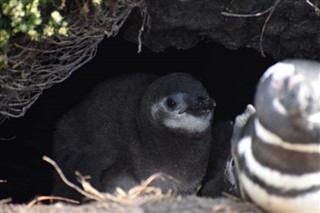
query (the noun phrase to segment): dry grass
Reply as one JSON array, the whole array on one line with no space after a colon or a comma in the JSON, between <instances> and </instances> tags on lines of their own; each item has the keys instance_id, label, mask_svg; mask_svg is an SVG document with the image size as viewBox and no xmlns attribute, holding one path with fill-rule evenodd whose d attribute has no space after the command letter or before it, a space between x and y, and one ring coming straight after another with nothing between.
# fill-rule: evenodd
<instances>
[{"instance_id":1,"label":"dry grass","mask_svg":"<svg viewBox=\"0 0 320 213\"><path fill-rule=\"evenodd\" d=\"M120 188L116 188L116 192L112 194L108 193L104 193L99 191L92 186L88 181L89 177L87 176L83 176L80 172L76 171L75 173L78 179L82 186L81 188L69 181L64 175L62 171L55 161L44 155L43 160L44 160L52 165L55 169L64 183L70 187L76 190L88 199L99 201L106 201L104 200L128 204L132 203L132 201L137 199L146 201L157 200L165 198L172 198L173 196L172 190L164 194L161 189L150 185L150 183L159 178L162 179L167 178L172 178L164 174L160 173L155 174L150 177L139 185L134 187L127 192L126 192Z\"/></svg>"},{"instance_id":2,"label":"dry grass","mask_svg":"<svg viewBox=\"0 0 320 213\"><path fill-rule=\"evenodd\" d=\"M243 202L239 198L223 193L223 197L214 199L211 198L199 197L195 195L187 196L176 196L170 191L163 193L161 189L151 186L152 181L159 178L171 178L160 173L153 175L139 185L134 187L127 192L119 188L113 194L100 192L93 187L88 181L88 177L83 175L78 172L76 174L82 186L82 189L67 180L59 167L53 160L47 157L42 158L52 165L66 184L76 190L90 201L79 206L80 202L66 198L53 196L39 196L27 204L12 204L10 199L0 200L0 213L32 213L89 213L93 212L114 213L145 213L149 212L156 213L176 213L180 212L191 213L208 213L212 212L231 213L239 212L254 213L263 212L252 204L247 202ZM54 201L54 203L47 205L42 204L43 201Z\"/></svg>"}]
</instances>

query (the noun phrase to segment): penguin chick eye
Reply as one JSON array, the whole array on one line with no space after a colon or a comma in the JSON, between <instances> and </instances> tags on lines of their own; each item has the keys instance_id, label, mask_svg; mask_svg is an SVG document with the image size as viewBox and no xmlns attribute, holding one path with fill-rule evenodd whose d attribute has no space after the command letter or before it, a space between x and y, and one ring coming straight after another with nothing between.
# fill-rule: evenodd
<instances>
[{"instance_id":1,"label":"penguin chick eye","mask_svg":"<svg viewBox=\"0 0 320 213\"><path fill-rule=\"evenodd\" d=\"M166 102L167 106L170 108L174 108L176 106L176 102L171 98L168 98Z\"/></svg>"}]
</instances>

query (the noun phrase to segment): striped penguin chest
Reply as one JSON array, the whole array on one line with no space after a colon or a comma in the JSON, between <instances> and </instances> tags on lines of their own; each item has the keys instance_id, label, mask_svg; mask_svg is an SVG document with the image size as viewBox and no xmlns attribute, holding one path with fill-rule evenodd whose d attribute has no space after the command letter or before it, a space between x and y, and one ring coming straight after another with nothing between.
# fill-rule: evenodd
<instances>
[{"instance_id":1,"label":"striped penguin chest","mask_svg":"<svg viewBox=\"0 0 320 213\"><path fill-rule=\"evenodd\" d=\"M259 122L257 118L252 121L252 134L244 134L237 144L236 153L238 157L240 187L248 197L264 209L271 212L320 212L320 147L318 143L310 144L294 144L284 141L279 137L266 129Z\"/></svg>"}]
</instances>

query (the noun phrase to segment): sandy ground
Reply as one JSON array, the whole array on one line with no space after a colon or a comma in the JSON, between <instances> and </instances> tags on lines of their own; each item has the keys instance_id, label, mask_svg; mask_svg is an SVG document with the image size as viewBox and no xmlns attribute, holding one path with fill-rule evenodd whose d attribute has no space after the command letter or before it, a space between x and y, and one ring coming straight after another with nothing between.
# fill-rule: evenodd
<instances>
[{"instance_id":1,"label":"sandy ground","mask_svg":"<svg viewBox=\"0 0 320 213\"><path fill-rule=\"evenodd\" d=\"M203 213L218 212L225 213L244 212L248 213L252 212L256 213L263 212L252 204L238 201L228 198L222 198L212 199L194 196L190 196L186 197L171 197L153 198L141 197L129 200L125 199L121 201L119 200L115 200L95 201L79 205L62 202L58 202L54 204L44 204L38 203L27 205L7 204L0 204L0 213L7 213L12 212L19 213L55 213L59 212L66 213L98 213L102 212L107 213L161 213Z\"/></svg>"},{"instance_id":2,"label":"sandy ground","mask_svg":"<svg viewBox=\"0 0 320 213\"><path fill-rule=\"evenodd\" d=\"M14 204L10 203L10 199L6 200L0 200L0 213L7 213L11 212L18 213L55 213L59 212L66 213L97 213L101 212L108 213L180 213L199 213L222 212L229 213L240 212L247 212L262 213L262 211L254 205L231 195L225 194L221 197L217 198L212 198L200 197L195 195L185 196L179 196L175 195L170 191L164 193L158 188L149 185L155 179L161 177L161 174L156 174L144 181L139 185L134 187L127 192L118 189L112 194L99 192L89 184L85 176L77 173L79 179L82 186L81 188L67 180L55 162L49 158L45 157L43 158L54 166L65 184L82 194L84 198L81 203L77 201L62 197L44 196L40 196L29 202L24 204Z\"/></svg>"}]
</instances>

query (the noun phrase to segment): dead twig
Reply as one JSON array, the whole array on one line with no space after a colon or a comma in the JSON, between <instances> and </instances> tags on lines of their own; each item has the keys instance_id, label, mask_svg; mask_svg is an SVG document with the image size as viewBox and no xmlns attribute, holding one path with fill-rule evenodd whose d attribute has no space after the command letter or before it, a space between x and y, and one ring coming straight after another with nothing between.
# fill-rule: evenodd
<instances>
[{"instance_id":1,"label":"dead twig","mask_svg":"<svg viewBox=\"0 0 320 213\"><path fill-rule=\"evenodd\" d=\"M0 138L0 141L9 141L15 139L16 136L13 136L9 138Z\"/></svg>"},{"instance_id":2,"label":"dead twig","mask_svg":"<svg viewBox=\"0 0 320 213\"><path fill-rule=\"evenodd\" d=\"M159 188L150 186L150 185L154 180L159 179L169 179L174 181L178 181L171 176L161 173L156 173L148 178L139 185L129 190L127 194L131 197L135 198L143 195L144 194L152 194L160 196L163 195L162 190ZM172 194L172 191L170 189L167 194L167 195Z\"/></svg>"},{"instance_id":3,"label":"dead twig","mask_svg":"<svg viewBox=\"0 0 320 213\"><path fill-rule=\"evenodd\" d=\"M306 3L310 5L315 11L318 16L320 16L320 8L309 0L306 0Z\"/></svg>"},{"instance_id":4,"label":"dead twig","mask_svg":"<svg viewBox=\"0 0 320 213\"><path fill-rule=\"evenodd\" d=\"M42 159L51 164L55 169L64 183L70 187L74 189L84 196L93 200L102 200L96 196L90 194L68 180L65 176L60 168L56 163L55 161L54 161L50 158L46 156L43 156Z\"/></svg>"},{"instance_id":5,"label":"dead twig","mask_svg":"<svg viewBox=\"0 0 320 213\"><path fill-rule=\"evenodd\" d=\"M234 201L241 201L241 198L235 196L225 192L221 192L222 195Z\"/></svg>"},{"instance_id":6,"label":"dead twig","mask_svg":"<svg viewBox=\"0 0 320 213\"><path fill-rule=\"evenodd\" d=\"M92 186L87 180L91 177L87 176L84 176L78 171L75 172L75 173L78 178L78 180L81 184L84 190L85 191L90 194L100 199L101 200L105 199L105 196L100 192L93 187Z\"/></svg>"},{"instance_id":7,"label":"dead twig","mask_svg":"<svg viewBox=\"0 0 320 213\"><path fill-rule=\"evenodd\" d=\"M75 204L79 204L81 202L74 200L70 199L56 196L41 196L37 197L31 201L27 204L27 208L31 208L31 207L39 202L47 200L51 201L56 200L64 201Z\"/></svg>"},{"instance_id":8,"label":"dead twig","mask_svg":"<svg viewBox=\"0 0 320 213\"><path fill-rule=\"evenodd\" d=\"M272 6L265 10L264 11L252 14L245 14L235 13L225 12L221 12L221 14L225 16L236 17L245 18L254 17L258 17L268 13L272 11L272 10L279 2L279 0L276 0L276 1Z\"/></svg>"},{"instance_id":9,"label":"dead twig","mask_svg":"<svg viewBox=\"0 0 320 213\"><path fill-rule=\"evenodd\" d=\"M169 190L164 195L161 189L150 185L155 179L169 179L173 181L177 181L172 177L168 175L161 173L157 173L151 176L147 180L143 181L138 185L132 188L127 192L120 188L116 188L114 194L100 192L96 189L88 182L89 176L84 176L78 171L75 172L79 182L81 183L83 189L82 189L68 180L64 175L62 171L55 161L44 155L42 159L49 163L53 166L64 183L68 186L74 189L84 196L90 199L98 201L106 200L114 202L120 204L126 204L126 205L134 203L139 204L147 202L151 200L157 200L165 198L170 198L173 194L173 190ZM28 205L32 205L40 200L36 200ZM48 196L43 198L50 199Z\"/></svg>"},{"instance_id":10,"label":"dead twig","mask_svg":"<svg viewBox=\"0 0 320 213\"><path fill-rule=\"evenodd\" d=\"M221 204L219 204L212 207L212 209L213 212L220 212L222 211L228 213L233 213L233 210L228 206Z\"/></svg>"},{"instance_id":11,"label":"dead twig","mask_svg":"<svg viewBox=\"0 0 320 213\"><path fill-rule=\"evenodd\" d=\"M142 50L142 39L141 41L142 34L144 31L146 26L149 27L150 27L150 18L149 14L147 10L147 7L144 5L141 9L142 22L141 26L139 30L138 39L138 52L139 54ZM143 2L144 4L146 3L144 2Z\"/></svg>"},{"instance_id":12,"label":"dead twig","mask_svg":"<svg viewBox=\"0 0 320 213\"><path fill-rule=\"evenodd\" d=\"M5 204L6 204L12 201L12 198L8 198L4 199L1 199L0 201L0 205ZM1 212L1 211L0 210L0 212Z\"/></svg>"}]
</instances>

